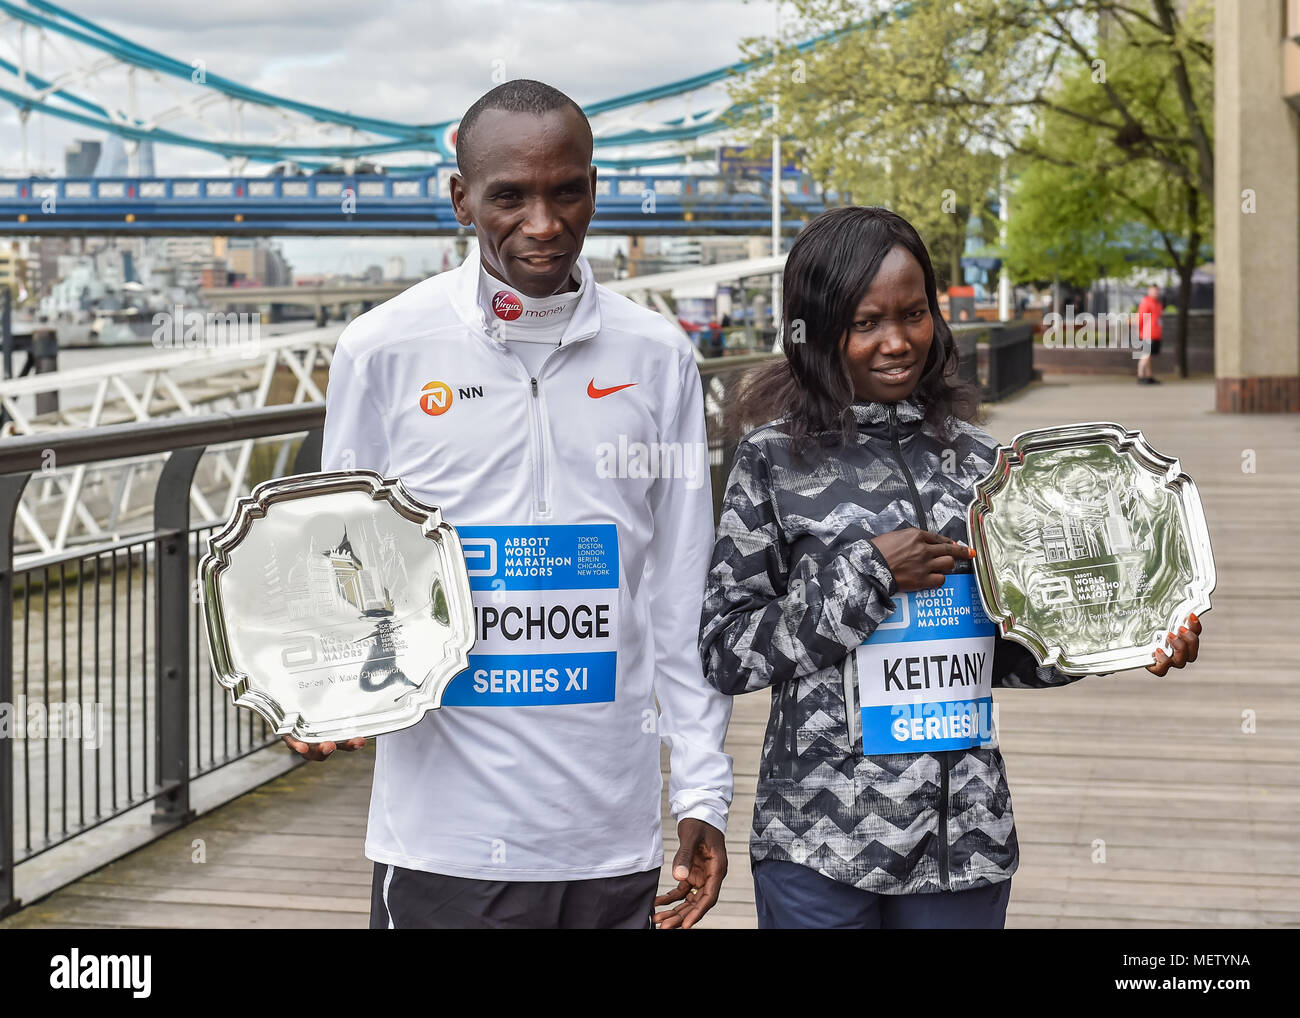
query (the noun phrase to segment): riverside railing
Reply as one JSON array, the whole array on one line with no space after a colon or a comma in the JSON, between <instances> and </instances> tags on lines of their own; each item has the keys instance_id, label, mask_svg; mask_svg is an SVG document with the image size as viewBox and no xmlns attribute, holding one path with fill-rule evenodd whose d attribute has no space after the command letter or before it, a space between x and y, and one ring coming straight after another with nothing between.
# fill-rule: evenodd
<instances>
[{"instance_id":1,"label":"riverside railing","mask_svg":"<svg viewBox=\"0 0 1300 1018\"><path fill-rule=\"evenodd\" d=\"M5 712L0 738L0 915L17 909L13 868L151 801L158 836L190 820L190 783L277 741L275 736L253 712L235 710L207 667L196 571L207 537L225 521L190 522L191 487L201 456L212 445L305 432L292 472L318 470L324 406L315 402L0 440L0 710ZM25 485L51 463L63 467L169 452L155 491L152 530L113 541L15 561L14 525Z\"/></svg>"},{"instance_id":2,"label":"riverside railing","mask_svg":"<svg viewBox=\"0 0 1300 1018\"><path fill-rule=\"evenodd\" d=\"M203 630L197 568L209 537L226 525L224 520L191 521L191 488L204 451L228 443L303 435L290 473L318 470L325 406L317 402L0 439L0 713L0 843L0 915L16 911L15 868L135 809L151 807L154 832L159 837L191 820L190 783L279 741L252 711L236 710L212 674ZM15 560L15 523L26 484L48 469L168 454L154 492L152 529L116 540ZM744 371L771 355L723 357L700 363L706 394L710 470L715 500L720 500L734 450L722 425L728 385Z\"/></svg>"},{"instance_id":3,"label":"riverside railing","mask_svg":"<svg viewBox=\"0 0 1300 1018\"><path fill-rule=\"evenodd\" d=\"M979 322L954 324L950 326L957 344L959 359L959 373L962 378L980 386L982 398L986 401L995 402L1013 394L1028 385L1034 379L1033 356L1033 326L1023 322Z\"/></svg>"}]
</instances>

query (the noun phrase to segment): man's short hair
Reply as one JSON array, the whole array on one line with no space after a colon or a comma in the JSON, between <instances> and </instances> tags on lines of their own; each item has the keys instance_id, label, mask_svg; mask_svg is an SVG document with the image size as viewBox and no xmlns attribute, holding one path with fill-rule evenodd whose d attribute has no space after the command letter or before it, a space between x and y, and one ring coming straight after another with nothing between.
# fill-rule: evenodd
<instances>
[{"instance_id":1,"label":"man's short hair","mask_svg":"<svg viewBox=\"0 0 1300 1018\"><path fill-rule=\"evenodd\" d=\"M564 93L542 82L530 79L512 79L489 91L472 104L461 119L457 130L456 155L458 169L464 175L471 161L467 156L475 123L482 112L491 109L541 116L553 110L568 107L576 111L585 126L587 138L591 138L590 125L580 106Z\"/></svg>"}]
</instances>

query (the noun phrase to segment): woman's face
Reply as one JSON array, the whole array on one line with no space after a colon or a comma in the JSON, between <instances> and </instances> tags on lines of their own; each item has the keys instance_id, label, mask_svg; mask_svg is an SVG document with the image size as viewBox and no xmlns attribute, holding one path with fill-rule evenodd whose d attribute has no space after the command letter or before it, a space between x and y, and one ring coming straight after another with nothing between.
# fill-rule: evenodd
<instances>
[{"instance_id":1,"label":"woman's face","mask_svg":"<svg viewBox=\"0 0 1300 1018\"><path fill-rule=\"evenodd\" d=\"M916 258L903 246L895 246L889 251L855 312L852 325L843 339L843 351L856 399L877 402L894 402L908 397L917 385L923 372L933 337L933 323L926 295L923 270Z\"/></svg>"}]
</instances>

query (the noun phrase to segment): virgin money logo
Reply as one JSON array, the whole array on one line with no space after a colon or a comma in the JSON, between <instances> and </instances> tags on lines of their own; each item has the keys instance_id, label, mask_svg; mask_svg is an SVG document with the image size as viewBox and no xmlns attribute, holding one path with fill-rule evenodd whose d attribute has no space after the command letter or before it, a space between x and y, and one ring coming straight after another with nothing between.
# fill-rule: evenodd
<instances>
[{"instance_id":1,"label":"virgin money logo","mask_svg":"<svg viewBox=\"0 0 1300 1018\"><path fill-rule=\"evenodd\" d=\"M495 315L503 321L513 321L520 317L523 312L523 306L519 297L509 291L499 291L493 296L492 304Z\"/></svg>"}]
</instances>

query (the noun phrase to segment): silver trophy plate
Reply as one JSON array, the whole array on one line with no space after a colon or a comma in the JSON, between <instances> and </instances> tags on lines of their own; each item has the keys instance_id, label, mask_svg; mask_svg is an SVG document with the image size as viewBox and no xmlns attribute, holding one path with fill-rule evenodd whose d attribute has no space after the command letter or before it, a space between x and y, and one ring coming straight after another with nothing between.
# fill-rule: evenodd
<instances>
[{"instance_id":1,"label":"silver trophy plate","mask_svg":"<svg viewBox=\"0 0 1300 1018\"><path fill-rule=\"evenodd\" d=\"M474 642L474 619L468 575L459 537L437 509L414 500L400 482L366 469L295 475L263 482L240 501L225 529L213 537L199 567L211 661L218 681L231 691L234 704L254 709L280 734L313 743L389 733L412 725L437 706L450 681L468 666L468 654Z\"/></svg>"},{"instance_id":2,"label":"silver trophy plate","mask_svg":"<svg viewBox=\"0 0 1300 1018\"><path fill-rule=\"evenodd\" d=\"M1141 433L1111 423L1082 423L1023 432L998 450L994 469L977 483L968 515L969 543L976 553L973 563L983 607L1003 635L1030 648L1040 663L1079 675L1152 665L1156 648L1169 653L1168 634L1184 624L1187 614L1208 612L1216 577L1208 530L1196 485L1175 460L1154 450Z\"/></svg>"}]
</instances>

